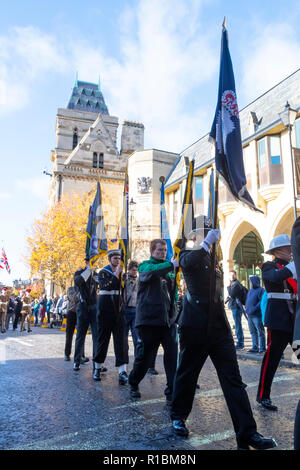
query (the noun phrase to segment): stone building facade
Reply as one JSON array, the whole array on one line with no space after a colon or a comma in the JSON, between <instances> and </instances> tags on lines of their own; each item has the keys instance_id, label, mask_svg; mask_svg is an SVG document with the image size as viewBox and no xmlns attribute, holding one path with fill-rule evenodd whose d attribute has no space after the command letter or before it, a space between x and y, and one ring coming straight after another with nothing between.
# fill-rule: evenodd
<instances>
[{"instance_id":1,"label":"stone building facade","mask_svg":"<svg viewBox=\"0 0 300 470\"><path fill-rule=\"evenodd\" d=\"M51 153L51 159L53 167L49 193L49 204L52 205L60 199L62 195L75 191L81 193L89 191L97 181L101 181L102 190L114 194L117 200L122 197L125 170L129 154L136 150L144 149L144 128L143 124L130 121L124 121L121 132L121 150L119 151L117 145L117 136L119 125L118 118L110 115L99 85L76 80L67 108L59 108L56 117L56 147Z\"/></svg>"},{"instance_id":2,"label":"stone building facade","mask_svg":"<svg viewBox=\"0 0 300 470\"><path fill-rule=\"evenodd\" d=\"M247 187L257 207L262 210L263 214L255 212L242 204L235 201L225 185L220 182L219 193L219 208L218 213L222 235L221 241L225 286L229 284L229 271L233 268L237 270L239 279L246 285L251 274L260 275L260 265L267 257L263 252L268 249L271 238L281 233L290 234L294 219L293 166L295 171L296 203L298 214L300 210L300 170L300 69L248 105L240 111L240 117L245 171L247 180ZM176 238L180 217L189 160L194 156L195 160L194 195L195 215L208 213L208 188L210 172L214 165L214 148L209 141L207 134L184 150L166 182L166 196L171 240ZM279 114L284 110L287 102L298 113L291 131L292 147L291 151L289 131L282 122Z\"/></svg>"}]
</instances>

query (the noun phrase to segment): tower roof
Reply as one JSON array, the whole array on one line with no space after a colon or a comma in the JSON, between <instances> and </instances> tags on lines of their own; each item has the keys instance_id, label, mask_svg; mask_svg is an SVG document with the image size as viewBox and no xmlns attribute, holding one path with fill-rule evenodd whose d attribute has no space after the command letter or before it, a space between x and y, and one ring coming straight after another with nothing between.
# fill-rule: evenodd
<instances>
[{"instance_id":1,"label":"tower roof","mask_svg":"<svg viewBox=\"0 0 300 470\"><path fill-rule=\"evenodd\" d=\"M99 114L109 115L108 109L105 103L103 95L100 89L100 84L95 84L76 80L67 108L68 109L72 109L89 112L93 112Z\"/></svg>"}]
</instances>

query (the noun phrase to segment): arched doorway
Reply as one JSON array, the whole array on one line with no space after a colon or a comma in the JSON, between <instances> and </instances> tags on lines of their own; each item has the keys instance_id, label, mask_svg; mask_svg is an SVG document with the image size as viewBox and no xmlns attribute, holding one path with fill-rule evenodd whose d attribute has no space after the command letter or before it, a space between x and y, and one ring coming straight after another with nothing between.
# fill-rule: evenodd
<instances>
[{"instance_id":1,"label":"arched doorway","mask_svg":"<svg viewBox=\"0 0 300 470\"><path fill-rule=\"evenodd\" d=\"M249 277L252 275L258 275L261 279L261 271L260 267L264 261L262 254L264 252L264 248L262 242L258 236L252 231L251 231L242 238L236 247L233 255L234 263L234 269L237 273L237 276L240 282L248 288L249 286Z\"/></svg>"}]
</instances>

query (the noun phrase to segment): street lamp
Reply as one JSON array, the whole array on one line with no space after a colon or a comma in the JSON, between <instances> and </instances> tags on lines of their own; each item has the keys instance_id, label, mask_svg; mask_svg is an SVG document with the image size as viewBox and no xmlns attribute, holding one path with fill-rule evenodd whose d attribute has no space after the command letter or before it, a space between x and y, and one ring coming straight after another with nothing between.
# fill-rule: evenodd
<instances>
[{"instance_id":1,"label":"street lamp","mask_svg":"<svg viewBox=\"0 0 300 470\"><path fill-rule=\"evenodd\" d=\"M295 187L295 174L294 163L292 143L292 138L291 134L293 125L295 121L297 115L297 111L291 108L289 102L288 104L288 100L283 111L279 113L280 118L284 126L288 128L289 136L290 151L292 171L293 187L294 210L294 215L296 221L297 218L297 197Z\"/></svg>"},{"instance_id":2,"label":"street lamp","mask_svg":"<svg viewBox=\"0 0 300 470\"><path fill-rule=\"evenodd\" d=\"M133 224L133 214L135 209L136 203L133 199L132 197L130 201L129 201L130 219L130 256L132 259L132 242Z\"/></svg>"}]
</instances>

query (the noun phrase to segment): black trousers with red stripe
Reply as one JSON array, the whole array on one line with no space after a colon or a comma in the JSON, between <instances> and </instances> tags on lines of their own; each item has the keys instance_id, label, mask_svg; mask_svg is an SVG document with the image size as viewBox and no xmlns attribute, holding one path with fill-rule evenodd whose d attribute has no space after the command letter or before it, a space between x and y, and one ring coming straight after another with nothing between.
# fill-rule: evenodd
<instances>
[{"instance_id":1,"label":"black trousers with red stripe","mask_svg":"<svg viewBox=\"0 0 300 470\"><path fill-rule=\"evenodd\" d=\"M292 333L287 332L279 330L268 329L268 344L267 349L264 355L261 368L260 378L257 395L257 398L262 399L266 399L270 398L271 388L273 379L284 351L288 344L292 344L293 337Z\"/></svg>"}]
</instances>

